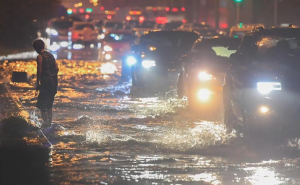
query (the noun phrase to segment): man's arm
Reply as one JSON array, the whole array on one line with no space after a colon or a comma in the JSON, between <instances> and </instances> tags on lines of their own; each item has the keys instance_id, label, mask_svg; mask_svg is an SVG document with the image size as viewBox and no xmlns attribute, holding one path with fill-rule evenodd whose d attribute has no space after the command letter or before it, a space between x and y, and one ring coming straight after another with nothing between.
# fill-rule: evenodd
<instances>
[{"instance_id":1,"label":"man's arm","mask_svg":"<svg viewBox=\"0 0 300 185\"><path fill-rule=\"evenodd\" d=\"M39 87L41 79L42 73L42 56L40 55L38 55L37 60L37 87Z\"/></svg>"}]
</instances>

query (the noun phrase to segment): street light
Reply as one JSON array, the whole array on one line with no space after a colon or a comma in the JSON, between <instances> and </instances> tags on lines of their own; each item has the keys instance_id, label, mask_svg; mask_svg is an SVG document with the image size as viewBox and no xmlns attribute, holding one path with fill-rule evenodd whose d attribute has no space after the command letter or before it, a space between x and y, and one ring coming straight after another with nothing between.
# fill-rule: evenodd
<instances>
[{"instance_id":1,"label":"street light","mask_svg":"<svg viewBox=\"0 0 300 185\"><path fill-rule=\"evenodd\" d=\"M234 1L236 4L236 23L238 24L240 21L240 4L245 0L234 0Z\"/></svg>"}]
</instances>

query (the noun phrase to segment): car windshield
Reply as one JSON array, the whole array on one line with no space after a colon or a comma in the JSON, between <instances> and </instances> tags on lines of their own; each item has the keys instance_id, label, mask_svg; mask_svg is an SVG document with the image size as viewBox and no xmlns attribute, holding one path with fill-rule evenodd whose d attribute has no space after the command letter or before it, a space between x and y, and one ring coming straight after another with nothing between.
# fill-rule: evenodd
<instances>
[{"instance_id":1,"label":"car windshield","mask_svg":"<svg viewBox=\"0 0 300 185\"><path fill-rule=\"evenodd\" d=\"M194 47L194 51L198 52L202 54L203 53L204 55L217 56L229 58L231 54L235 53L237 50L241 41L241 39L235 38L218 38L214 39L211 39L203 40L200 42L196 43L196 44Z\"/></svg>"},{"instance_id":2,"label":"car windshield","mask_svg":"<svg viewBox=\"0 0 300 185\"><path fill-rule=\"evenodd\" d=\"M59 21L55 22L52 22L51 26L53 27L51 28L58 29L68 29L73 26L73 22L71 21Z\"/></svg>"},{"instance_id":3,"label":"car windshield","mask_svg":"<svg viewBox=\"0 0 300 185\"><path fill-rule=\"evenodd\" d=\"M166 23L165 26L166 29L175 29L179 28L182 24L181 22L175 22L171 23Z\"/></svg>"},{"instance_id":4,"label":"car windshield","mask_svg":"<svg viewBox=\"0 0 300 185\"><path fill-rule=\"evenodd\" d=\"M90 24L79 24L81 25L76 25L75 28L75 30L81 30L88 26L93 30L94 30L94 26Z\"/></svg>"},{"instance_id":5,"label":"car windshield","mask_svg":"<svg viewBox=\"0 0 300 185\"><path fill-rule=\"evenodd\" d=\"M202 36L210 36L208 37L213 36L218 36L219 34L216 30L212 29L203 29L201 30L194 30L196 31Z\"/></svg>"},{"instance_id":6,"label":"car windshield","mask_svg":"<svg viewBox=\"0 0 300 185\"><path fill-rule=\"evenodd\" d=\"M130 42L134 40L135 38L135 36L129 33L109 33L105 35L105 39L103 39L107 42Z\"/></svg>"},{"instance_id":7,"label":"car windshield","mask_svg":"<svg viewBox=\"0 0 300 185\"><path fill-rule=\"evenodd\" d=\"M141 24L136 25L136 28L147 28L151 29L155 27L156 23L157 22L151 21L145 21Z\"/></svg>"},{"instance_id":8,"label":"car windshield","mask_svg":"<svg viewBox=\"0 0 300 185\"><path fill-rule=\"evenodd\" d=\"M193 24L193 29L197 30L198 29L202 29L213 28L209 25L203 24Z\"/></svg>"},{"instance_id":9,"label":"car windshield","mask_svg":"<svg viewBox=\"0 0 300 185\"><path fill-rule=\"evenodd\" d=\"M122 29L123 27L123 23L111 22L109 22L105 24L106 29L107 28L111 28Z\"/></svg>"},{"instance_id":10,"label":"car windshield","mask_svg":"<svg viewBox=\"0 0 300 185\"><path fill-rule=\"evenodd\" d=\"M294 37L270 36L262 36L256 43L257 51L259 56L266 57L294 56L300 54L300 37Z\"/></svg>"},{"instance_id":11,"label":"car windshield","mask_svg":"<svg viewBox=\"0 0 300 185\"><path fill-rule=\"evenodd\" d=\"M237 38L242 38L245 34L246 33L249 31L232 31L230 35L231 36Z\"/></svg>"},{"instance_id":12,"label":"car windshield","mask_svg":"<svg viewBox=\"0 0 300 185\"><path fill-rule=\"evenodd\" d=\"M199 37L199 35L195 33L191 32L173 32L169 31L165 32L164 31L160 32L152 32L141 37L141 39L140 43L142 43L148 45L152 45L165 47L172 48L176 48L184 50L187 50L191 48L193 44Z\"/></svg>"}]
</instances>

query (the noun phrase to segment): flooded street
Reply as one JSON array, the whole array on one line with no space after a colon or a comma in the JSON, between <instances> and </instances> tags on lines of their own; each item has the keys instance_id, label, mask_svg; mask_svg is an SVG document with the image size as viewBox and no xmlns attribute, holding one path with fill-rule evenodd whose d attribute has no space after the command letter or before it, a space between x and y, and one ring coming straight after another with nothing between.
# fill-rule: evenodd
<instances>
[{"instance_id":1,"label":"flooded street","mask_svg":"<svg viewBox=\"0 0 300 185\"><path fill-rule=\"evenodd\" d=\"M222 113L211 117L194 112L187 108L185 100L178 100L174 89L169 91L164 97L133 98L129 96L130 83L119 84L120 68L119 63L112 66L95 61L57 60L60 69L59 76L59 91L55 99L53 124L57 125L54 137L49 138L54 147L50 169L50 183L55 185L80 184L140 184L163 185L173 184L194 185L198 184L209 185L229 184L238 185L261 185L300 184L300 152L298 140L270 141L264 138L248 140L233 133L227 134L224 126ZM29 84L11 83L13 96L18 97L31 115L41 117L39 111L35 108L36 100L34 87L35 77ZM3 63L4 81L10 78L10 71L26 71L30 75L34 75L36 71L36 61L18 62Z\"/></svg>"}]
</instances>

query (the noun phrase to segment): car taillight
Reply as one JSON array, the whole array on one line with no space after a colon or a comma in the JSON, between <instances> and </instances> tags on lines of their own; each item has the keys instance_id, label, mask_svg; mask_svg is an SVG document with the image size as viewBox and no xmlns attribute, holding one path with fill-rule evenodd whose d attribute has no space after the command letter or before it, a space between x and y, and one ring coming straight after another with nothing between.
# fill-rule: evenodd
<instances>
[{"instance_id":1,"label":"car taillight","mask_svg":"<svg viewBox=\"0 0 300 185\"><path fill-rule=\"evenodd\" d=\"M156 20L157 24L164 24L168 22L167 17L156 17Z\"/></svg>"},{"instance_id":2,"label":"car taillight","mask_svg":"<svg viewBox=\"0 0 300 185\"><path fill-rule=\"evenodd\" d=\"M145 18L146 17L141 16L139 17L139 21L140 23L144 22Z\"/></svg>"}]
</instances>

